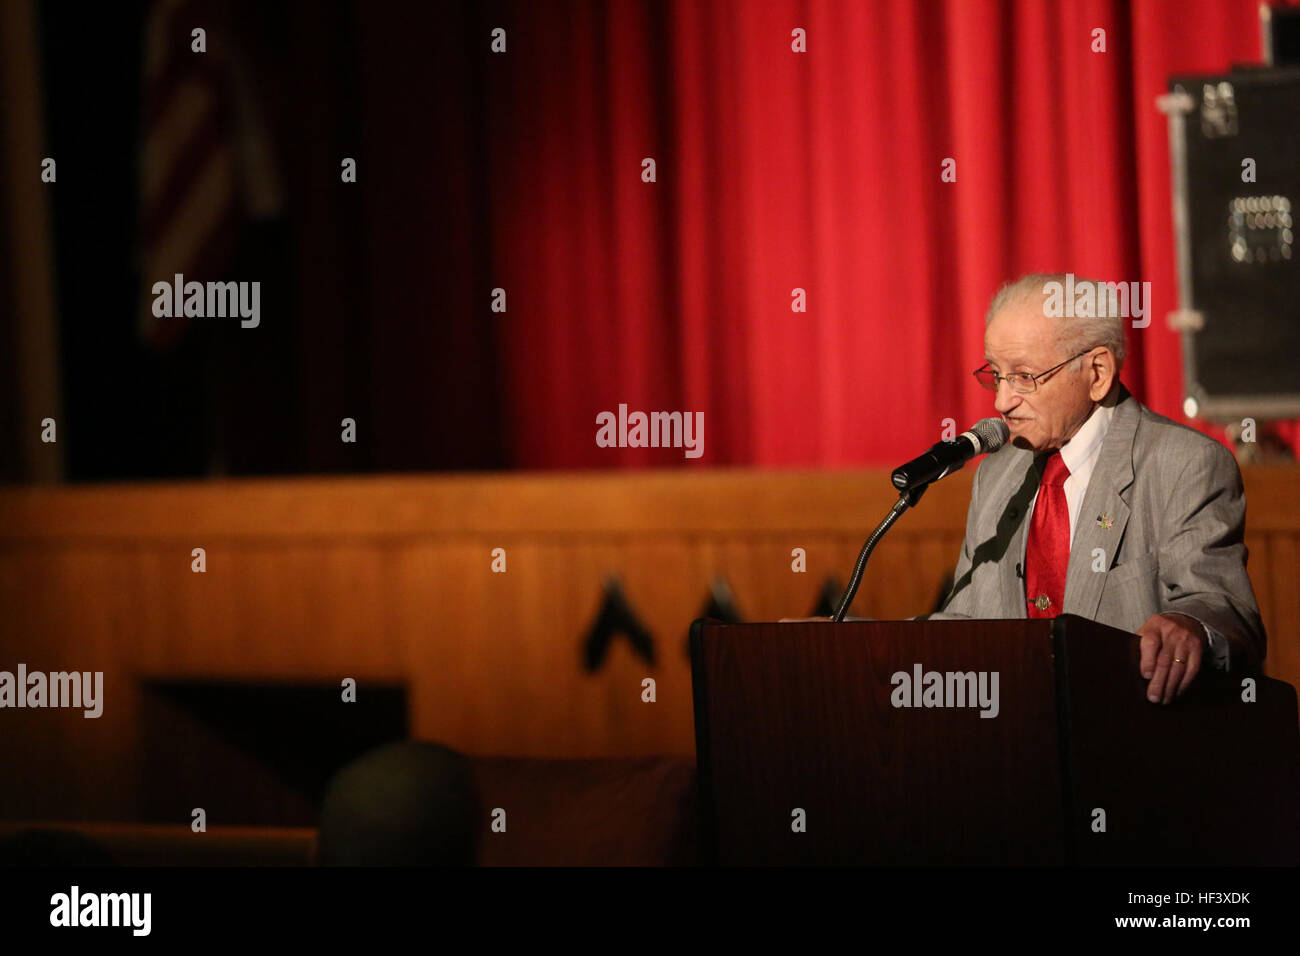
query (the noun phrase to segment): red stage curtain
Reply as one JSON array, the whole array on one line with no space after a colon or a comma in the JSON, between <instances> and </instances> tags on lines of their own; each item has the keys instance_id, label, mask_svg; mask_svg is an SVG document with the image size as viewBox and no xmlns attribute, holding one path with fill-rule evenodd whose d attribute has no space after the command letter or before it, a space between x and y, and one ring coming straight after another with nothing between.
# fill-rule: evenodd
<instances>
[{"instance_id":1,"label":"red stage curtain","mask_svg":"<svg viewBox=\"0 0 1300 956\"><path fill-rule=\"evenodd\" d=\"M1068 271L1113 280L1152 282L1151 326L1130 331L1125 383L1153 409L1182 421L1178 341L1165 322L1176 296L1166 123L1154 104L1173 72L1219 71L1261 58L1256 0L1151 0L1140 2L1012 0L878 1L713 0L529 3L505 6L508 56L486 60L494 285L506 289L508 311L498 319L509 459L522 468L689 464L680 450L598 448L595 439L598 411L704 411L705 464L792 466L893 465L938 439L944 418L963 426L994 411L969 373L982 363L983 314L992 291L1005 279L1030 271ZM793 289L807 290L807 313L791 312ZM790 50L795 28L807 30L807 54ZM955 158L957 182L941 182L941 163ZM640 179L645 157L657 163L657 183ZM1091 51L1096 28L1105 30L1106 52Z\"/></svg>"}]
</instances>

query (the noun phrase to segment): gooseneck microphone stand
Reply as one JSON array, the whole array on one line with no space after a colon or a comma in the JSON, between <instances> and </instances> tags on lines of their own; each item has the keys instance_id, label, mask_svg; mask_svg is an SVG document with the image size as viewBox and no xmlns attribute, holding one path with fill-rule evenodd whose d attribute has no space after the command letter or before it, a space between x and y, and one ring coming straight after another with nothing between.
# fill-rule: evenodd
<instances>
[{"instance_id":1,"label":"gooseneck microphone stand","mask_svg":"<svg viewBox=\"0 0 1300 956\"><path fill-rule=\"evenodd\" d=\"M833 619L836 624L842 622L857 593L869 558L877 543L907 509L916 506L931 482L926 482L904 490L890 512L881 522L869 537L861 550L845 593ZM949 471L945 469L944 476Z\"/></svg>"}]
</instances>

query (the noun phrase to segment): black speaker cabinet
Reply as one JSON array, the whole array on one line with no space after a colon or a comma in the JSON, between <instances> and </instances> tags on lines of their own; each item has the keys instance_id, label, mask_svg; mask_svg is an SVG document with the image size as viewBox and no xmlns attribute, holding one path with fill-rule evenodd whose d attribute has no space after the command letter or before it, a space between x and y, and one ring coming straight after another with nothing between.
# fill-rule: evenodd
<instances>
[{"instance_id":1,"label":"black speaker cabinet","mask_svg":"<svg viewBox=\"0 0 1300 956\"><path fill-rule=\"evenodd\" d=\"M1175 230L1178 253L1179 310L1173 318L1182 335L1186 414L1220 422L1300 418L1300 251L1296 245L1297 204L1300 200L1300 69L1238 69L1226 75L1174 77L1161 104L1169 116Z\"/></svg>"}]
</instances>

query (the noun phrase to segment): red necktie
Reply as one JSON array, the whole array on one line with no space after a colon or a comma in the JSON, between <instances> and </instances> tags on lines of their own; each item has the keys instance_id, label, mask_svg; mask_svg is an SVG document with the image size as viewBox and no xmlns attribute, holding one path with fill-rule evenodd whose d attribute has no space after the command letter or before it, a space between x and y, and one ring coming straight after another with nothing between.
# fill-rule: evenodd
<instances>
[{"instance_id":1,"label":"red necktie","mask_svg":"<svg viewBox=\"0 0 1300 956\"><path fill-rule=\"evenodd\" d=\"M1062 610L1070 547L1070 530L1068 508L1063 486L1070 473L1058 452L1054 451L1047 456L1037 497L1034 505L1026 552L1026 590L1029 618L1048 618L1058 616Z\"/></svg>"}]
</instances>

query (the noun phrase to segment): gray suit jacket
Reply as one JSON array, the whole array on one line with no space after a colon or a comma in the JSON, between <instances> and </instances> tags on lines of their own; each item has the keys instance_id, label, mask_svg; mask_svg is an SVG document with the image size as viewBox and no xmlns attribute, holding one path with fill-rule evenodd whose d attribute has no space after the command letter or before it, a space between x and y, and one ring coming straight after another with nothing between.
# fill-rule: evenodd
<instances>
[{"instance_id":1,"label":"gray suit jacket","mask_svg":"<svg viewBox=\"0 0 1300 956\"><path fill-rule=\"evenodd\" d=\"M1244 544L1245 498L1236 459L1221 443L1145 408L1123 386L1083 499L1071 548L1062 610L1134 633L1153 613L1183 612L1211 626L1233 642L1252 643L1262 661L1267 641L1246 566L1248 553ZM926 619L987 618L1027 618L1027 602L1023 572L1028 532L1026 513L1038 486L1031 451L1008 444L982 461L974 478L964 540L953 585L940 611Z\"/></svg>"}]
</instances>

